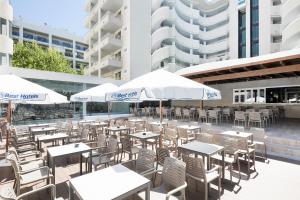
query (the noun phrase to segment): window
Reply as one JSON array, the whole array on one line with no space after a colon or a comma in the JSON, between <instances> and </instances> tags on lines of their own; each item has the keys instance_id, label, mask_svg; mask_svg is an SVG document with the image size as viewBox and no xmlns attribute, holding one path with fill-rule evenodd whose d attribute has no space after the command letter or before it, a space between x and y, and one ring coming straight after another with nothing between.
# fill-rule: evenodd
<instances>
[{"instance_id":1,"label":"window","mask_svg":"<svg viewBox=\"0 0 300 200\"><path fill-rule=\"evenodd\" d=\"M278 36L272 36L272 43L281 43L282 39L282 36L280 35L276 35Z\"/></svg>"},{"instance_id":2,"label":"window","mask_svg":"<svg viewBox=\"0 0 300 200\"><path fill-rule=\"evenodd\" d=\"M250 14L251 26L251 40L251 57L258 56L259 54L259 4L258 0L251 0L250 4L251 10Z\"/></svg>"},{"instance_id":3,"label":"window","mask_svg":"<svg viewBox=\"0 0 300 200\"><path fill-rule=\"evenodd\" d=\"M117 80L121 80L121 71L116 73L115 74L115 79Z\"/></svg>"},{"instance_id":4,"label":"window","mask_svg":"<svg viewBox=\"0 0 300 200\"><path fill-rule=\"evenodd\" d=\"M7 58L6 54L2 53L0 53L0 66L3 65L7 65L8 64L7 59Z\"/></svg>"},{"instance_id":5,"label":"window","mask_svg":"<svg viewBox=\"0 0 300 200\"><path fill-rule=\"evenodd\" d=\"M239 48L238 46L239 50L238 52L239 54L239 58L245 58L246 56L246 15L244 11L239 11L238 17L239 23L238 38Z\"/></svg>"},{"instance_id":6,"label":"window","mask_svg":"<svg viewBox=\"0 0 300 200\"><path fill-rule=\"evenodd\" d=\"M282 20L280 16L276 17L273 17L271 18L272 24L281 24L282 22Z\"/></svg>"},{"instance_id":7,"label":"window","mask_svg":"<svg viewBox=\"0 0 300 200\"><path fill-rule=\"evenodd\" d=\"M249 88L245 89L234 89L233 92L233 103L243 103L247 104L258 103L265 103L265 89L263 88Z\"/></svg>"},{"instance_id":8,"label":"window","mask_svg":"<svg viewBox=\"0 0 300 200\"><path fill-rule=\"evenodd\" d=\"M0 34L3 35L8 35L7 32L7 20L3 18L0 18Z\"/></svg>"}]
</instances>

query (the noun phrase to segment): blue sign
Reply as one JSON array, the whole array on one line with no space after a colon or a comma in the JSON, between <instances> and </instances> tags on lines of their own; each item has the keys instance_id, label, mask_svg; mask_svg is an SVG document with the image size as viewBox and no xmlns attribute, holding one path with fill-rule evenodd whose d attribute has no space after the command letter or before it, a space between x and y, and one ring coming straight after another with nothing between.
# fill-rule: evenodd
<instances>
[{"instance_id":1,"label":"blue sign","mask_svg":"<svg viewBox=\"0 0 300 200\"><path fill-rule=\"evenodd\" d=\"M110 101L131 101L138 100L140 97L141 92L139 91L135 91L135 90L133 91L116 92L115 92L107 95L107 99L105 100Z\"/></svg>"},{"instance_id":2,"label":"blue sign","mask_svg":"<svg viewBox=\"0 0 300 200\"><path fill-rule=\"evenodd\" d=\"M2 93L4 92L0 93L0 100L11 101L17 101L15 100L24 101L41 101L45 100L45 95L39 94L28 94L24 93L23 95L23 93L19 94L9 93Z\"/></svg>"}]
</instances>

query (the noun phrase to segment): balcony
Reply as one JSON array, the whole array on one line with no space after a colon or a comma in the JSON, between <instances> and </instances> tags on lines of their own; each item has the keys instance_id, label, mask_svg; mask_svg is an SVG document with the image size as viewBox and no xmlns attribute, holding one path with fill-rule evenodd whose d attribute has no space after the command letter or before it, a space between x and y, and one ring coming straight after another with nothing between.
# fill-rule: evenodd
<instances>
[{"instance_id":1,"label":"balcony","mask_svg":"<svg viewBox=\"0 0 300 200\"><path fill-rule=\"evenodd\" d=\"M100 0L100 7L104 10L108 10L114 12L118 10L122 7L122 2L124 1L118 0Z\"/></svg>"},{"instance_id":2,"label":"balcony","mask_svg":"<svg viewBox=\"0 0 300 200\"><path fill-rule=\"evenodd\" d=\"M118 70L116 69L121 69L122 67L122 65L121 58L113 55L109 55L102 58L102 60L100 64L100 66L102 73L107 73L111 71Z\"/></svg>"},{"instance_id":3,"label":"balcony","mask_svg":"<svg viewBox=\"0 0 300 200\"><path fill-rule=\"evenodd\" d=\"M104 35L101 42L100 43L100 48L104 50L111 51L115 51L121 48L122 47L122 43L121 40L113 36L114 35L109 33L105 35Z\"/></svg>"},{"instance_id":4,"label":"balcony","mask_svg":"<svg viewBox=\"0 0 300 200\"><path fill-rule=\"evenodd\" d=\"M111 32L114 32L121 28L122 24L122 22L120 18L121 17L116 17L114 14L108 11L102 18L100 23L101 29Z\"/></svg>"}]
</instances>

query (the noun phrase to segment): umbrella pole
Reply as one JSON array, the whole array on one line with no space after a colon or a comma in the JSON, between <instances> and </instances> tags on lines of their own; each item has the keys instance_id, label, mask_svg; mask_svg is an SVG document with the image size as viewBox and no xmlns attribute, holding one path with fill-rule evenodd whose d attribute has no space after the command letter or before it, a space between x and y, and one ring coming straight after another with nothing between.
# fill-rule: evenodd
<instances>
[{"instance_id":1,"label":"umbrella pole","mask_svg":"<svg viewBox=\"0 0 300 200\"><path fill-rule=\"evenodd\" d=\"M108 102L108 120L110 120L110 112L112 105L112 103L110 102Z\"/></svg>"},{"instance_id":2,"label":"umbrella pole","mask_svg":"<svg viewBox=\"0 0 300 200\"><path fill-rule=\"evenodd\" d=\"M12 103L13 102L9 101L7 109L7 121L10 125L12 121ZM6 152L8 151L9 139L9 132L7 128L6 130Z\"/></svg>"},{"instance_id":3,"label":"umbrella pole","mask_svg":"<svg viewBox=\"0 0 300 200\"><path fill-rule=\"evenodd\" d=\"M160 109L160 132L159 143L159 147L162 148L162 138L163 134L162 123L162 101L161 99L159 103Z\"/></svg>"}]
</instances>

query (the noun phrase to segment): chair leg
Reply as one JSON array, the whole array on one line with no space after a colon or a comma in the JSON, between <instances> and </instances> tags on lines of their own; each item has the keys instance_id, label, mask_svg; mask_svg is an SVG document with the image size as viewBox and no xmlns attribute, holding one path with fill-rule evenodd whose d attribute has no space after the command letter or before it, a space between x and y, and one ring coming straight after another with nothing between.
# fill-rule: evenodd
<instances>
[{"instance_id":1,"label":"chair leg","mask_svg":"<svg viewBox=\"0 0 300 200\"><path fill-rule=\"evenodd\" d=\"M232 163L230 163L230 177L231 185L233 183L232 178Z\"/></svg>"},{"instance_id":2,"label":"chair leg","mask_svg":"<svg viewBox=\"0 0 300 200\"><path fill-rule=\"evenodd\" d=\"M266 161L267 159L267 147L265 143L264 145L264 153L265 151L264 155Z\"/></svg>"},{"instance_id":3,"label":"chair leg","mask_svg":"<svg viewBox=\"0 0 300 200\"><path fill-rule=\"evenodd\" d=\"M221 196L221 178L219 175L218 182L218 190L219 198L218 199L220 200Z\"/></svg>"},{"instance_id":4,"label":"chair leg","mask_svg":"<svg viewBox=\"0 0 300 200\"><path fill-rule=\"evenodd\" d=\"M206 182L204 182L205 186L205 191L204 196L205 194L205 200L208 200L208 183Z\"/></svg>"}]
</instances>

